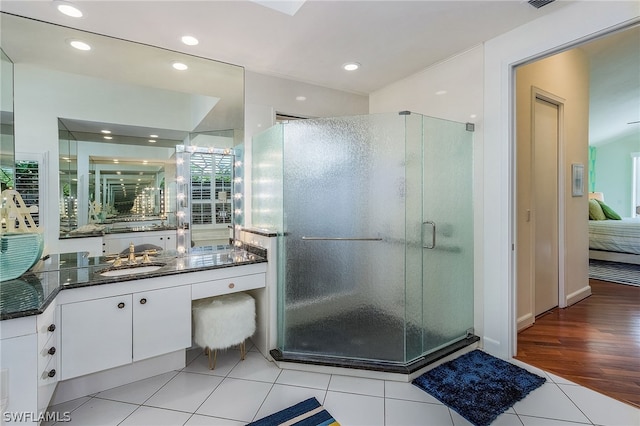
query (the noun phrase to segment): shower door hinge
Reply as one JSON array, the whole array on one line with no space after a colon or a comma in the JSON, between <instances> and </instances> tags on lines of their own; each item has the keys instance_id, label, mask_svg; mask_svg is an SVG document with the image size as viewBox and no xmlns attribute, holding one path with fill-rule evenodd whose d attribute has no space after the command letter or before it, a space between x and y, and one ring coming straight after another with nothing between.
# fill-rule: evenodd
<instances>
[{"instance_id":1,"label":"shower door hinge","mask_svg":"<svg viewBox=\"0 0 640 426\"><path fill-rule=\"evenodd\" d=\"M466 131L473 132L474 132L475 128L475 124L473 123L468 123L470 122L466 123Z\"/></svg>"},{"instance_id":2,"label":"shower door hinge","mask_svg":"<svg viewBox=\"0 0 640 426\"><path fill-rule=\"evenodd\" d=\"M406 110L405 111L401 111L400 110L399 115L411 115L411 111L406 111Z\"/></svg>"},{"instance_id":3,"label":"shower door hinge","mask_svg":"<svg viewBox=\"0 0 640 426\"><path fill-rule=\"evenodd\" d=\"M466 329L466 337L469 338L474 336L475 335L473 327Z\"/></svg>"}]
</instances>

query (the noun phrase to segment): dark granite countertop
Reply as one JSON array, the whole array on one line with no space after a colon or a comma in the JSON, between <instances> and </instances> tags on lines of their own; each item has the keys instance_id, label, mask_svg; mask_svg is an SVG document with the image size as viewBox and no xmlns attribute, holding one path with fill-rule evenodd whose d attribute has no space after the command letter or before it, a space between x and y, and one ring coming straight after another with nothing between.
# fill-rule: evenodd
<instances>
[{"instance_id":1,"label":"dark granite countertop","mask_svg":"<svg viewBox=\"0 0 640 426\"><path fill-rule=\"evenodd\" d=\"M266 256L261 256L253 250L249 251L242 249L233 250L233 248L217 246L192 248L190 253L180 256L174 251L161 252L150 256L150 264L140 264L143 256L137 255L138 267L157 265L162 266L154 271L136 274L126 274L127 260L123 258L122 267L113 267L113 257L88 257L86 253L69 253L46 256L29 271L17 279L0 282L0 320L10 319L39 314L43 312L59 291L69 289L186 273L266 262ZM115 270L126 272L116 276L102 276L101 272Z\"/></svg>"}]
</instances>

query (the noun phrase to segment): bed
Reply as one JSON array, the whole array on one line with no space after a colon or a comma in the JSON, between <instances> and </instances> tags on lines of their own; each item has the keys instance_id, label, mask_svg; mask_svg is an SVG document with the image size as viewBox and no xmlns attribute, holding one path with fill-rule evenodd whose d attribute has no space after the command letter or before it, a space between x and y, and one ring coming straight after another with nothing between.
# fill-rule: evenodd
<instances>
[{"instance_id":1,"label":"bed","mask_svg":"<svg viewBox=\"0 0 640 426\"><path fill-rule=\"evenodd\" d=\"M640 217L634 218L623 218L620 220L589 220L589 254L590 259L606 260L620 262L640 264Z\"/></svg>"},{"instance_id":2,"label":"bed","mask_svg":"<svg viewBox=\"0 0 640 426\"><path fill-rule=\"evenodd\" d=\"M620 218L617 216L620 220L611 219L607 212L606 220L592 220L594 215L590 204L589 221L589 259L607 260L615 262L635 263L640 265L640 217L631 218L627 217ZM599 200L601 206L607 209L601 199L601 194L597 193L589 194L590 203L593 203L592 199ZM604 215L601 219L605 219Z\"/></svg>"}]
</instances>

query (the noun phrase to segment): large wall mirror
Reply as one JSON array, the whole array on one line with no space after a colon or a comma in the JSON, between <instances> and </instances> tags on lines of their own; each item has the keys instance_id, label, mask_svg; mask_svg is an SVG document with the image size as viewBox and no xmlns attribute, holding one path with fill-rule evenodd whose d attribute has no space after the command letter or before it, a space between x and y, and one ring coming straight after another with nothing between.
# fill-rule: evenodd
<instances>
[{"instance_id":1,"label":"large wall mirror","mask_svg":"<svg viewBox=\"0 0 640 426\"><path fill-rule=\"evenodd\" d=\"M61 239L89 235L122 226L161 226L169 229L176 226L176 145L216 150L233 149L243 142L244 110L244 69L237 66L3 13L0 21L2 47L13 61L15 68L16 120L16 146L18 150L50 152L49 178L55 176L56 183L49 181L50 194L43 209L59 213L59 222L49 221L46 235ZM201 240L197 234L229 237L228 224L214 220L191 227L191 240ZM73 48L71 42L85 43L84 50ZM234 214L226 210L219 215Z\"/></svg>"},{"instance_id":2,"label":"large wall mirror","mask_svg":"<svg viewBox=\"0 0 640 426\"><path fill-rule=\"evenodd\" d=\"M13 187L15 161L14 154L13 97L13 63L1 48L0 51L0 149L0 191Z\"/></svg>"}]
</instances>

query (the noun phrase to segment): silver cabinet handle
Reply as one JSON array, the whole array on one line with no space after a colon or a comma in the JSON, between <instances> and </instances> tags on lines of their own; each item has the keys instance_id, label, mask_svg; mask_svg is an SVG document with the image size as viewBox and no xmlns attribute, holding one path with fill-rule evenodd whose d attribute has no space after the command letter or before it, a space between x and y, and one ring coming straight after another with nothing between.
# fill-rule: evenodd
<instances>
[{"instance_id":1,"label":"silver cabinet handle","mask_svg":"<svg viewBox=\"0 0 640 426\"><path fill-rule=\"evenodd\" d=\"M431 221L426 221L424 222L423 223L423 248L430 249L434 249L436 245L436 226L435 222ZM432 227L432 234L431 245L429 246L424 245L424 225L431 225Z\"/></svg>"}]
</instances>

